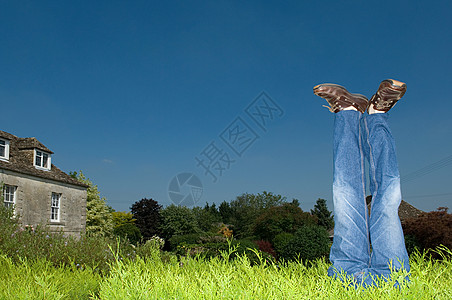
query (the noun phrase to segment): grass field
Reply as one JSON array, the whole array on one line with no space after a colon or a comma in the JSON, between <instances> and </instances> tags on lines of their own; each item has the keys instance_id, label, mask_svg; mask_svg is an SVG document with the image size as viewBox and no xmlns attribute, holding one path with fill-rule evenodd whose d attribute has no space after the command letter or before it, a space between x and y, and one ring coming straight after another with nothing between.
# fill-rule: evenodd
<instances>
[{"instance_id":1,"label":"grass field","mask_svg":"<svg viewBox=\"0 0 452 300\"><path fill-rule=\"evenodd\" d=\"M162 262L158 249L145 259L137 258L132 261L117 259L113 264L109 274L103 277L89 268L83 269L65 266L55 267L44 259L14 263L6 256L0 254L0 299L220 299L452 299L452 251L443 248L444 259L440 261L432 261L424 255L416 254L411 257L411 282L402 284L401 289L392 287L396 279L404 278L405 274L394 274L390 282L383 282L376 288L347 287L350 282L344 282L326 277L328 264L320 259L308 267L301 263L292 262L280 266L265 262L252 266L247 257L243 256L229 262L227 258L230 253L224 253L222 258L205 259L199 258L184 258L179 260L174 256Z\"/></svg>"}]
</instances>

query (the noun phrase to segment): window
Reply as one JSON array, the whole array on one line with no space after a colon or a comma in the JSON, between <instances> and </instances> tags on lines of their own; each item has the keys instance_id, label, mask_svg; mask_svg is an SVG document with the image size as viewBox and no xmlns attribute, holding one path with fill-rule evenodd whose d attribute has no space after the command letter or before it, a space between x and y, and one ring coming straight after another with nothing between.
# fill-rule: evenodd
<instances>
[{"instance_id":1,"label":"window","mask_svg":"<svg viewBox=\"0 0 452 300\"><path fill-rule=\"evenodd\" d=\"M51 202L51 213L50 220L54 222L58 222L60 219L60 202L61 194L56 193L52 193Z\"/></svg>"},{"instance_id":2,"label":"window","mask_svg":"<svg viewBox=\"0 0 452 300\"><path fill-rule=\"evenodd\" d=\"M9 158L9 141L2 139L0 139L0 159L8 160Z\"/></svg>"},{"instance_id":3,"label":"window","mask_svg":"<svg viewBox=\"0 0 452 300\"><path fill-rule=\"evenodd\" d=\"M44 168L42 169L50 170L51 162L51 158L49 154L36 149L35 150L35 166L39 168Z\"/></svg>"},{"instance_id":4,"label":"window","mask_svg":"<svg viewBox=\"0 0 452 300\"><path fill-rule=\"evenodd\" d=\"M15 201L15 194L16 188L15 186L5 185L3 187L3 191L4 203L5 207L9 208L13 208Z\"/></svg>"}]
</instances>

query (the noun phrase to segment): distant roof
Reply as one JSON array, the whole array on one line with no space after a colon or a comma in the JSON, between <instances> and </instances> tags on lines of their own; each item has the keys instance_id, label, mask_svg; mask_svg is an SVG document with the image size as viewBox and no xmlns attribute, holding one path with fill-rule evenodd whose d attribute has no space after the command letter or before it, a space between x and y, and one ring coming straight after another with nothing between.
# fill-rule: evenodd
<instances>
[{"instance_id":1,"label":"distant roof","mask_svg":"<svg viewBox=\"0 0 452 300\"><path fill-rule=\"evenodd\" d=\"M48 153L53 154L53 152L33 137L27 138L20 138L4 131L0 131L0 138L9 140L10 144L9 155L9 160L7 161L0 160L0 169L4 169L13 171L24 174L57 181L79 186L84 187L89 187L87 185L70 176L52 164L50 170L40 170L35 167L30 159L28 150L38 149Z\"/></svg>"}]
</instances>

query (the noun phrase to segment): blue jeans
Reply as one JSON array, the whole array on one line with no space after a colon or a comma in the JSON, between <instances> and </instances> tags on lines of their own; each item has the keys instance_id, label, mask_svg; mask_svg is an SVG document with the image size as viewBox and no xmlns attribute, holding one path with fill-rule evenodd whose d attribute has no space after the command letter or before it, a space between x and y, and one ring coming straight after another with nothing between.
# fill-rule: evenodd
<instances>
[{"instance_id":1,"label":"blue jeans","mask_svg":"<svg viewBox=\"0 0 452 300\"><path fill-rule=\"evenodd\" d=\"M409 272L410 268L398 211L401 200L400 181L394 140L387 122L388 115L386 113L367 115L351 110L335 113L334 134L334 168L333 191L334 217L335 224L333 244L330 253L330 260L333 264L328 271L328 275L335 276L342 272L353 276L358 280L370 285L374 283L370 274L375 277L388 277L392 270L397 270L403 267ZM366 196L364 159L369 160L370 191L372 195L370 219L366 202Z\"/></svg>"}]
</instances>

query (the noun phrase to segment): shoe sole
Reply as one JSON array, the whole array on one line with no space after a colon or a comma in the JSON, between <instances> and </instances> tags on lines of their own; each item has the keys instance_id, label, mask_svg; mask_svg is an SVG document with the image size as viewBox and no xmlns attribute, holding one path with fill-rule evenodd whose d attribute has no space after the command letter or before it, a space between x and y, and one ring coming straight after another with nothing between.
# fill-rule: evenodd
<instances>
[{"instance_id":1,"label":"shoe sole","mask_svg":"<svg viewBox=\"0 0 452 300\"><path fill-rule=\"evenodd\" d=\"M325 84L321 84L314 86L313 90L316 95L316 90L317 90L321 87L337 87L354 96L362 98L368 101L367 97L361 94L355 93L351 93L344 87L340 85L336 84L328 83L323 83Z\"/></svg>"}]
</instances>

